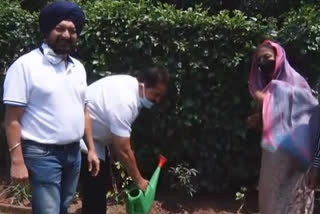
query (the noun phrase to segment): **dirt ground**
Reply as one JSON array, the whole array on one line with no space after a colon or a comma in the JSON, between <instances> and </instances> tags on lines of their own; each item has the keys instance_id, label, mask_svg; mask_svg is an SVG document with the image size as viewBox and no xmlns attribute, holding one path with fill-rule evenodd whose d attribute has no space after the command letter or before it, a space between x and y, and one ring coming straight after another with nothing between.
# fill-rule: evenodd
<instances>
[{"instance_id":1,"label":"dirt ground","mask_svg":"<svg viewBox=\"0 0 320 214\"><path fill-rule=\"evenodd\" d=\"M247 197L243 207L241 209L242 201L235 201L235 194L228 193L227 195L221 196L202 196L201 198L189 199L178 199L175 195L162 194L157 197L154 203L150 214L258 214L257 197L257 192L252 192L247 195ZM107 214L126 214L125 207L124 205L115 205L109 204Z\"/></svg>"},{"instance_id":2,"label":"dirt ground","mask_svg":"<svg viewBox=\"0 0 320 214\"><path fill-rule=\"evenodd\" d=\"M206 202L189 203L188 205L178 203L174 205L169 205L165 202L159 201L155 201L152 209L150 213L151 214L241 214L258 214L258 212L252 211L248 211L244 209L240 211L238 211L240 206L238 207L227 207L229 206L223 207L215 206L215 204L214 203ZM109 207L108 208L107 214L126 214L125 207L120 205L113 205Z\"/></svg>"},{"instance_id":3,"label":"dirt ground","mask_svg":"<svg viewBox=\"0 0 320 214\"><path fill-rule=\"evenodd\" d=\"M224 195L214 196L210 195L204 196L197 196L193 198L188 197L176 194L175 192L164 192L158 191L150 214L235 214L258 214L257 199L257 195L256 190L246 194L246 199L244 205L240 210L243 201L235 201L235 192L230 191ZM123 205L108 203L108 209L107 214L126 214L125 204ZM0 203L5 204L11 204L12 198L8 198L4 192L4 187L3 182L0 182ZM75 214L81 214L81 200L77 200L71 207L70 213ZM19 206L26 207L30 207L30 201L25 201L27 202L19 205ZM239 212L237 211L242 210Z\"/></svg>"},{"instance_id":4,"label":"dirt ground","mask_svg":"<svg viewBox=\"0 0 320 214\"><path fill-rule=\"evenodd\" d=\"M153 207L150 214L259 214L258 209L258 195L257 191L252 191L246 192L245 201L238 200L240 201L235 201L235 192L230 191L225 194L221 195L216 195L196 196L194 199L182 197L172 192L162 193L158 193L154 202ZM127 214L125 207L125 205L114 204L112 203L108 203L108 207L107 214ZM75 201L71 207L70 214L81 214L81 199ZM0 202L6 202L5 198L0 193ZM320 213L319 207L316 208L314 213ZM28 211L29 212L22 212L25 214L29 214L32 212ZM9 212L5 212L7 213L14 214Z\"/></svg>"}]
</instances>

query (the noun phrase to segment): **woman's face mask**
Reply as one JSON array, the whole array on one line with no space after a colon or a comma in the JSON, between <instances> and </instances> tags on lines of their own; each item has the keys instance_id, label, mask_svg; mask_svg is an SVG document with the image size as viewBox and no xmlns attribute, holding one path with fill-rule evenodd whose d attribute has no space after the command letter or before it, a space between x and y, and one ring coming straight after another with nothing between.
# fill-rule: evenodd
<instances>
[{"instance_id":1,"label":"woman's face mask","mask_svg":"<svg viewBox=\"0 0 320 214\"><path fill-rule=\"evenodd\" d=\"M257 55L257 65L259 69L260 74L263 80L267 83L273 79L272 75L275 70L275 62L276 56L275 52L272 48L266 47L262 47L258 50Z\"/></svg>"},{"instance_id":2,"label":"woman's face mask","mask_svg":"<svg viewBox=\"0 0 320 214\"><path fill-rule=\"evenodd\" d=\"M275 69L275 60L269 59L267 60L260 61L257 63L259 70L260 68L260 71L266 75L270 76L272 72L273 73Z\"/></svg>"}]
</instances>

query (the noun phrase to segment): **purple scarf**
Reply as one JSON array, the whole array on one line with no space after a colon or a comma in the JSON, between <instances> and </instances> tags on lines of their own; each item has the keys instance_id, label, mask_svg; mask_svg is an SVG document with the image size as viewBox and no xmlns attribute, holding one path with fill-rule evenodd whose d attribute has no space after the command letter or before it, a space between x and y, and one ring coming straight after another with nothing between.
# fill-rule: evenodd
<instances>
[{"instance_id":1,"label":"purple scarf","mask_svg":"<svg viewBox=\"0 0 320 214\"><path fill-rule=\"evenodd\" d=\"M318 101L312 94L311 90L306 80L291 67L286 58L285 51L280 45L269 40L267 40L262 43L264 44L268 43L276 49L276 59L275 70L272 74L272 81L265 85L263 83L263 78L257 66L257 55L254 56L251 69L249 87L251 95L254 97L256 91L263 91L264 96L262 111L263 122L262 147L272 152L276 151L280 148L288 152L301 160L304 164L308 164L312 160L315 142L316 142L319 128L319 120Z\"/></svg>"}]
</instances>

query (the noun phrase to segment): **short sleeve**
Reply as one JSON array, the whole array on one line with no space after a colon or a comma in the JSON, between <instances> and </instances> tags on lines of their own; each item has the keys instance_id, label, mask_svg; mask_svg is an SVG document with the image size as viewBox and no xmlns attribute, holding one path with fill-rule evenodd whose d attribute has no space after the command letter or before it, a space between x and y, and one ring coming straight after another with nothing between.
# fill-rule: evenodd
<instances>
[{"instance_id":1,"label":"short sleeve","mask_svg":"<svg viewBox=\"0 0 320 214\"><path fill-rule=\"evenodd\" d=\"M89 97L88 92L89 94L87 83L85 83L85 87L84 98L84 103L87 104L89 103Z\"/></svg>"},{"instance_id":2,"label":"short sleeve","mask_svg":"<svg viewBox=\"0 0 320 214\"><path fill-rule=\"evenodd\" d=\"M114 134L121 137L130 137L131 133L131 126L135 118L134 114L131 110L129 106L124 106L118 105L117 108L114 108L110 116L110 132Z\"/></svg>"},{"instance_id":3,"label":"short sleeve","mask_svg":"<svg viewBox=\"0 0 320 214\"><path fill-rule=\"evenodd\" d=\"M85 85L84 98L84 103L87 104L88 104L89 99L88 96L88 88L87 79L87 75L84 67L81 63L81 65L83 69L83 81Z\"/></svg>"},{"instance_id":4,"label":"short sleeve","mask_svg":"<svg viewBox=\"0 0 320 214\"><path fill-rule=\"evenodd\" d=\"M81 79L80 78L81 84L82 86L83 84L83 91L81 91L81 98L84 104L88 104L88 89L87 80L87 76L85 68L81 62L79 60L72 58L72 60L74 63L76 67L76 71Z\"/></svg>"},{"instance_id":5,"label":"short sleeve","mask_svg":"<svg viewBox=\"0 0 320 214\"><path fill-rule=\"evenodd\" d=\"M22 64L19 60L19 59L11 65L7 72L4 83L4 89L3 100L4 104L20 106L26 106L28 102L29 92L29 87L27 75L25 70Z\"/></svg>"}]
</instances>

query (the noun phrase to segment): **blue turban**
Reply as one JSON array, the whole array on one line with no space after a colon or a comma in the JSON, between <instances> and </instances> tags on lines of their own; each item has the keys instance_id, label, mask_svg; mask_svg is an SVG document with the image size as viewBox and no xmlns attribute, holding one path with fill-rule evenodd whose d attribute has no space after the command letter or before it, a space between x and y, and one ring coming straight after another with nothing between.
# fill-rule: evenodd
<instances>
[{"instance_id":1,"label":"blue turban","mask_svg":"<svg viewBox=\"0 0 320 214\"><path fill-rule=\"evenodd\" d=\"M76 31L78 35L80 34L82 30L85 23L85 15L82 9L76 4L72 2L68 1L57 1L47 6L41 11L39 19L40 27L41 32L45 35L48 35L55 27L59 23L64 20L69 20L73 22L76 28Z\"/></svg>"}]
</instances>

